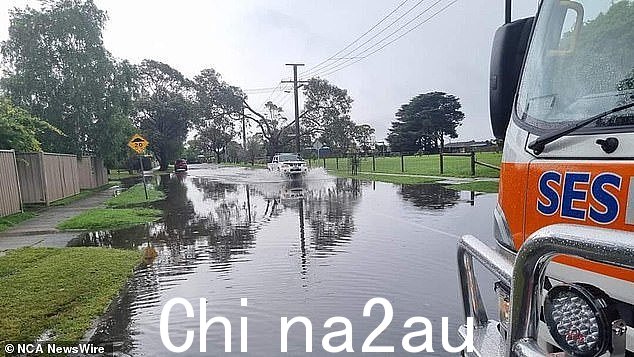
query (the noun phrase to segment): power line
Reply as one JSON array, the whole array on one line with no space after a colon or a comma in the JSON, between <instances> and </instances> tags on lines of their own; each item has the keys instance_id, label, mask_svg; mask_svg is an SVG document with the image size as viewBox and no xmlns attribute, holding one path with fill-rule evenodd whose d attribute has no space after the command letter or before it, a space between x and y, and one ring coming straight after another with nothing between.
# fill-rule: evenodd
<instances>
[{"instance_id":1,"label":"power line","mask_svg":"<svg viewBox=\"0 0 634 357\"><path fill-rule=\"evenodd\" d=\"M283 84L282 83L278 83L276 87L272 90L267 98L267 99L264 100L260 106L260 109L263 109L265 104L269 101L271 100L275 93L282 89L281 88Z\"/></svg>"},{"instance_id":2,"label":"power line","mask_svg":"<svg viewBox=\"0 0 634 357\"><path fill-rule=\"evenodd\" d=\"M404 24L398 27L398 28L382 38L379 41L372 44L359 53L357 55L357 59L355 63L362 59L366 57L365 54L383 43L391 38L395 34L399 32L410 24L429 11L443 0L438 0L429 6L419 13L414 17ZM320 73L322 75L344 67L348 63L352 60L346 60Z\"/></svg>"},{"instance_id":3,"label":"power line","mask_svg":"<svg viewBox=\"0 0 634 357\"><path fill-rule=\"evenodd\" d=\"M411 12L426 0L419 0L417 3L404 13L394 20L389 24L362 43L351 50L346 52L342 57L346 57L350 56L357 50L361 48L367 44L381 34L387 30L395 24L400 20ZM318 70L309 75L313 76L318 72L331 69L338 65L338 61L334 61Z\"/></svg>"},{"instance_id":4,"label":"power line","mask_svg":"<svg viewBox=\"0 0 634 357\"><path fill-rule=\"evenodd\" d=\"M293 88L290 86L286 86L282 88L281 88L279 92L274 96L271 98L269 98L270 101L274 103L278 102L283 98L284 98L290 94L290 90Z\"/></svg>"},{"instance_id":5,"label":"power line","mask_svg":"<svg viewBox=\"0 0 634 357\"><path fill-rule=\"evenodd\" d=\"M301 73L302 76L309 72L314 71L319 67L325 63L333 59L338 55L353 45L366 35L376 28L379 25L388 18L409 0L404 0L394 9L390 13L385 16L368 30L364 33L356 38L356 39L340 50L336 53L325 60L314 66Z\"/></svg>"},{"instance_id":6,"label":"power line","mask_svg":"<svg viewBox=\"0 0 634 357\"><path fill-rule=\"evenodd\" d=\"M341 64L338 68L331 68L331 70L321 74L323 77L331 75L352 65L378 52L389 45L421 26L429 21L436 16L441 13L454 4L459 0L453 0L424 20L400 35L386 43L380 47L366 55L361 57L354 61L346 65ZM407 24L385 38L386 39L407 25Z\"/></svg>"},{"instance_id":7,"label":"power line","mask_svg":"<svg viewBox=\"0 0 634 357\"><path fill-rule=\"evenodd\" d=\"M276 89L278 87L264 87L262 88L255 88L243 89L242 91L246 93L247 92L251 93L254 92L263 92L267 93L271 91Z\"/></svg>"}]
</instances>

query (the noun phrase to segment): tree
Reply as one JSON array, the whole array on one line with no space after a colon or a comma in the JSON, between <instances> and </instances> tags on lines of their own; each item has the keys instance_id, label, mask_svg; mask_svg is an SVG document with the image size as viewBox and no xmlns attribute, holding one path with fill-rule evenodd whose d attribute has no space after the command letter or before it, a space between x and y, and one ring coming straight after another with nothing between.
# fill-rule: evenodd
<instances>
[{"instance_id":1,"label":"tree","mask_svg":"<svg viewBox=\"0 0 634 357\"><path fill-rule=\"evenodd\" d=\"M247 115L248 118L256 123L260 129L260 133L265 143L266 152L268 156L273 156L276 152L291 151L290 145L294 138L293 134L294 122L283 115L283 109L270 101L264 104L267 111L266 115L261 114L252 109L245 100L244 102L245 108L249 110L253 115Z\"/></svg>"},{"instance_id":2,"label":"tree","mask_svg":"<svg viewBox=\"0 0 634 357\"><path fill-rule=\"evenodd\" d=\"M236 134L234 127L236 120L240 119L243 111L243 99L244 95L241 90L222 81L220 75L212 69L206 69L194 78L194 87L196 91L195 123L199 132L198 139L210 141L201 145L206 152L214 152L219 163L221 159L220 154L232 140Z\"/></svg>"},{"instance_id":3,"label":"tree","mask_svg":"<svg viewBox=\"0 0 634 357\"><path fill-rule=\"evenodd\" d=\"M345 152L352 142L352 135L355 125L350 119L349 113L351 108L352 100L348 95L347 91L336 86L323 79L313 78L304 85L304 94L306 98L303 112L299 115L300 123L300 139L304 146L308 145L319 137L325 142L335 146L340 151ZM269 101L264 105L268 113L262 114L254 110L246 101L246 97L244 97L244 107L251 113L246 116L258 125L265 141L268 155L283 151L294 151L294 147L290 145L295 138L294 120L284 117L282 108Z\"/></svg>"},{"instance_id":4,"label":"tree","mask_svg":"<svg viewBox=\"0 0 634 357\"><path fill-rule=\"evenodd\" d=\"M304 93L306 97L304 113L302 114L303 122L303 131L304 135L310 137L312 142L318 133L322 142L328 143L335 152L343 153L347 151L351 144L355 125L351 120L349 115L353 101L346 90L331 84L326 80L317 78L312 78L306 85L304 89Z\"/></svg>"},{"instance_id":5,"label":"tree","mask_svg":"<svg viewBox=\"0 0 634 357\"><path fill-rule=\"evenodd\" d=\"M354 140L358 146L363 152L367 152L371 150L372 138L373 134L375 133L375 129L370 126L371 125L366 124L356 125L353 135Z\"/></svg>"},{"instance_id":6,"label":"tree","mask_svg":"<svg viewBox=\"0 0 634 357\"><path fill-rule=\"evenodd\" d=\"M332 152L338 154L345 154L354 144L354 138L357 126L347 115L328 122L324 127L320 135L319 140L328 146L329 146Z\"/></svg>"},{"instance_id":7,"label":"tree","mask_svg":"<svg viewBox=\"0 0 634 357\"><path fill-rule=\"evenodd\" d=\"M118 103L117 105L112 105L108 111L104 111L103 116L109 118L106 120L99 120L95 122L87 139L89 146L94 148L93 153L102 158L107 167L123 167L129 156L130 150L127 144L130 138L136 131L131 119L134 109L134 99L137 95L137 83L138 75L137 68L126 61L115 62L115 69L111 91L109 95L112 101Z\"/></svg>"},{"instance_id":8,"label":"tree","mask_svg":"<svg viewBox=\"0 0 634 357\"><path fill-rule=\"evenodd\" d=\"M41 151L41 144L38 138L43 133L49 131L55 133L60 137L64 136L61 131L42 120L31 115L25 110L17 107L12 104L9 99L4 98L0 98L0 149L11 149L19 151Z\"/></svg>"},{"instance_id":9,"label":"tree","mask_svg":"<svg viewBox=\"0 0 634 357\"><path fill-rule=\"evenodd\" d=\"M155 154L160 165L160 170L166 171L170 161L174 160L181 151L190 125L192 121L193 103L193 84L183 76L180 72L166 64L152 60L144 60L139 68L139 95L136 105L136 114L134 118L134 124L145 136L150 143L149 148Z\"/></svg>"},{"instance_id":10,"label":"tree","mask_svg":"<svg viewBox=\"0 0 634 357\"><path fill-rule=\"evenodd\" d=\"M66 135L62 137L50 130L41 134L42 149L51 151L80 154L91 153L103 155L110 161L109 155L117 145L121 146L120 133L107 132L128 119L132 107L130 92L132 80L130 71L123 70L126 64L115 61L103 45L102 32L107 17L105 13L97 8L92 0L58 0L42 2L42 11L30 8L12 10L10 14L9 37L2 45L3 62L5 66L2 87L14 103L63 131Z\"/></svg>"},{"instance_id":11,"label":"tree","mask_svg":"<svg viewBox=\"0 0 634 357\"><path fill-rule=\"evenodd\" d=\"M200 74L194 77L194 87L196 91L196 106L197 124L203 126L212 121L225 120L236 120L240 119L243 111L243 103L244 93L237 87L228 84L222 80L220 74L213 69L203 69Z\"/></svg>"},{"instance_id":12,"label":"tree","mask_svg":"<svg viewBox=\"0 0 634 357\"><path fill-rule=\"evenodd\" d=\"M227 145L231 142L234 135L232 132L228 132L219 129L214 126L207 126L200 130L196 136L195 141L195 147L205 154L215 154L217 162L221 162L222 160L221 154L225 151Z\"/></svg>"},{"instance_id":13,"label":"tree","mask_svg":"<svg viewBox=\"0 0 634 357\"><path fill-rule=\"evenodd\" d=\"M247 138L246 141L246 146L245 150L247 159L253 164L257 158L263 157L267 154L262 134L259 133L254 135Z\"/></svg>"},{"instance_id":14,"label":"tree","mask_svg":"<svg viewBox=\"0 0 634 357\"><path fill-rule=\"evenodd\" d=\"M461 105L457 97L443 92L429 92L431 93L420 94L410 100L408 104L403 104L396 114L396 121L393 122L387 140L394 151L413 151L422 150L428 152L435 151L444 146L444 136L454 138L458 136L456 130L464 118L464 113L460 111Z\"/></svg>"}]
</instances>

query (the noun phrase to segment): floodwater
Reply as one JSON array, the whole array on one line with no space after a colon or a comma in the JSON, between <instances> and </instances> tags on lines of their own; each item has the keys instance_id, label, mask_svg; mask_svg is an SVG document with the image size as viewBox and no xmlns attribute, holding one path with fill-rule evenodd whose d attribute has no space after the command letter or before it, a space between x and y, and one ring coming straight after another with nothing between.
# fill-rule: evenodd
<instances>
[{"instance_id":1,"label":"floodwater","mask_svg":"<svg viewBox=\"0 0 634 357\"><path fill-rule=\"evenodd\" d=\"M341 316L350 320L352 355L360 354L364 341L385 317L383 306L375 304L369 316L364 316L364 305L375 296L387 299L394 310L389 326L372 342L373 346L394 346L394 355L408 355L400 343L406 334L423 328L420 324L405 329L404 322L411 317L422 316L431 320L434 352L426 355L445 356L441 339L441 317L448 317L450 343L457 346L456 330L462 319L456 268L456 241L461 234L473 234L491 243L492 232L491 223L497 195L475 195L470 192L458 192L439 185L400 185L335 178L315 169L300 181L289 181L263 170L193 165L187 174L160 177L158 184L167 194L164 219L158 223L110 232L98 232L87 234L74 241L72 245L94 245L136 249L153 246L158 254L154 261L139 268L122 294L99 324L92 340L99 343L113 342L120 355L157 356L173 354L161 343L160 324L162 308L172 298L184 298L193 306L194 317L188 317L183 306L176 305L169 315L169 338L176 347L185 343L188 329L195 333L193 344L183 355L200 355L200 298L206 302L206 321L214 317L226 317L231 323L231 350L238 355L241 347L241 317L247 317L247 352L240 355L267 356L280 355L281 335L280 318L304 316L312 323L312 355L327 355L321 339L330 332L343 330L344 325L339 323L327 328L323 325L330 317ZM210 326L205 338L207 355L225 355L223 326L217 323ZM288 356L304 355L306 349L305 329L297 323L288 332ZM492 282L484 280L486 300L491 301ZM341 335L329 341L336 347L345 341ZM424 342L420 337L411 340L414 345ZM247 306L241 306L241 298L247 298Z\"/></svg>"}]
</instances>

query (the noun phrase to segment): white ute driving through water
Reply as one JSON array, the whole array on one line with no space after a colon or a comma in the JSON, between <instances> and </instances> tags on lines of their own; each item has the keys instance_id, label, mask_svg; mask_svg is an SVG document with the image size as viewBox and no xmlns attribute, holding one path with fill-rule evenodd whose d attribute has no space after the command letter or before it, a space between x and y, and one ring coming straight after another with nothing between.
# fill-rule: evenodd
<instances>
[{"instance_id":1,"label":"white ute driving through water","mask_svg":"<svg viewBox=\"0 0 634 357\"><path fill-rule=\"evenodd\" d=\"M268 171L278 172L285 175L290 177L299 176L303 175L307 173L308 167L305 160L302 159L300 155L292 153L281 153L274 155L271 162L267 164Z\"/></svg>"}]
</instances>

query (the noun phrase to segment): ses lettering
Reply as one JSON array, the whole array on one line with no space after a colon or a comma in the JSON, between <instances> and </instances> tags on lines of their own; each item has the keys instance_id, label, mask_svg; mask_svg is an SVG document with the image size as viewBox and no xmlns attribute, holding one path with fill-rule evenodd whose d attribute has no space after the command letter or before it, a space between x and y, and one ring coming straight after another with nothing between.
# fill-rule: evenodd
<instances>
[{"instance_id":1,"label":"ses lettering","mask_svg":"<svg viewBox=\"0 0 634 357\"><path fill-rule=\"evenodd\" d=\"M561 217L577 220L584 221L588 218L597 223L605 225L613 222L617 219L620 210L619 201L615 194L621 190L622 180L621 176L611 173L602 173L592 177L590 173L578 172L569 172L562 174L556 171L546 171L539 178L539 196L537 202L537 209L542 215L552 216L558 213Z\"/></svg>"}]
</instances>

